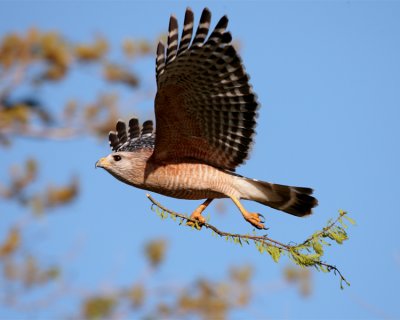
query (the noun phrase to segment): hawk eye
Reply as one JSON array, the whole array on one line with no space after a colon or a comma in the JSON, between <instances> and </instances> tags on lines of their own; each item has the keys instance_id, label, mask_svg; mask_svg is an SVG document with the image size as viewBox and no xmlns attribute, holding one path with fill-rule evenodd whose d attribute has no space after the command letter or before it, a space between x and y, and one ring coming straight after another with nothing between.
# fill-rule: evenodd
<instances>
[{"instance_id":1,"label":"hawk eye","mask_svg":"<svg viewBox=\"0 0 400 320\"><path fill-rule=\"evenodd\" d=\"M120 161L121 160L121 156L117 155L114 155L113 157L114 161Z\"/></svg>"}]
</instances>

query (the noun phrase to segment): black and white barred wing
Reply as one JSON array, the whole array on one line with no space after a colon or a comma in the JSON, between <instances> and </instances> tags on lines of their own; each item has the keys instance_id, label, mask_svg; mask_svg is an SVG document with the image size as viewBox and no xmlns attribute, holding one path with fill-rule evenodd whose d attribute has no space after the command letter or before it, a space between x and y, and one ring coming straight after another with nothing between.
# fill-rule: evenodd
<instances>
[{"instance_id":1,"label":"black and white barred wing","mask_svg":"<svg viewBox=\"0 0 400 320\"><path fill-rule=\"evenodd\" d=\"M223 16L207 39L212 14L206 7L202 13L195 35L193 37L194 23L193 12L187 8L181 40L178 39L178 24L174 15L170 19L167 49L160 41L157 49L156 72L158 90L155 105L157 134L154 155L155 159L161 161L181 161L185 159L197 160L225 169L233 170L247 158L254 138L258 105L256 96L253 92L247 75L239 57L231 43L231 34L226 31L228 18Z\"/></svg>"},{"instance_id":2,"label":"black and white barred wing","mask_svg":"<svg viewBox=\"0 0 400 320\"><path fill-rule=\"evenodd\" d=\"M153 123L150 119L144 122L141 129L140 128L138 119L132 118L129 122L129 129L127 130L126 124L121 120L118 121L116 125L116 131L109 132L109 143L110 147L113 152L125 151L130 152L138 151L138 150L146 148L153 149L155 144L155 133L153 129Z\"/></svg>"}]
</instances>

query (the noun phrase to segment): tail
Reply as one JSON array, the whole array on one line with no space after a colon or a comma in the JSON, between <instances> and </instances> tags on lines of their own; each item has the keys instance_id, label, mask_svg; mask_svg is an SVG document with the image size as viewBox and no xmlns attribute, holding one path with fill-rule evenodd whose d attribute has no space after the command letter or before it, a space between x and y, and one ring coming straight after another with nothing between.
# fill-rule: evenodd
<instances>
[{"instance_id":1,"label":"tail","mask_svg":"<svg viewBox=\"0 0 400 320\"><path fill-rule=\"evenodd\" d=\"M300 217L308 215L312 213L312 208L318 205L318 200L311 195L314 190L310 188L287 186L265 182L242 177L239 178L238 185L240 189L242 199L252 200L284 212Z\"/></svg>"}]
</instances>

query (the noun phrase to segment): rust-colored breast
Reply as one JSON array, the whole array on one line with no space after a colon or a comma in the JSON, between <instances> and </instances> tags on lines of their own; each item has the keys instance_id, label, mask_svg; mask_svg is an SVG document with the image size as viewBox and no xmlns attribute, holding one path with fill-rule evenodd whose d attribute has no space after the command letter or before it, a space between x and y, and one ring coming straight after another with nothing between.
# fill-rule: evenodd
<instances>
[{"instance_id":1,"label":"rust-colored breast","mask_svg":"<svg viewBox=\"0 0 400 320\"><path fill-rule=\"evenodd\" d=\"M232 184L232 176L224 172L206 164L192 163L169 164L161 165L155 164L149 161L146 168L144 185L144 189L162 194L168 196L177 198L188 199L222 198L234 191Z\"/></svg>"}]
</instances>

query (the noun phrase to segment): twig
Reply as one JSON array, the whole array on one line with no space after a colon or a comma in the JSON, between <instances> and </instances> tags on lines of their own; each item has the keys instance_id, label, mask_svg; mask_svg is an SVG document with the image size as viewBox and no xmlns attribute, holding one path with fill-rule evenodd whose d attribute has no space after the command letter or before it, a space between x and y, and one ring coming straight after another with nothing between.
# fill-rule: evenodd
<instances>
[{"instance_id":1,"label":"twig","mask_svg":"<svg viewBox=\"0 0 400 320\"><path fill-rule=\"evenodd\" d=\"M214 226L206 222L200 224L198 221L187 216L173 211L165 207L155 200L150 194L145 194L152 203L152 207L155 206L164 211L187 222L192 222L195 226L204 227L211 230L221 237L230 237L234 239L242 239L251 240L257 243L257 242L267 246L272 246L280 250L286 251L289 254L297 253L298 254L302 254L297 250L302 246L312 240L313 236L309 238L300 245L292 245L284 244L276 240L270 238L266 235L262 236L243 234L238 234L226 232L220 230ZM349 283L336 266L323 262L318 259L313 259L314 266L317 265L322 266L326 268L328 272L333 271L339 275L342 282L343 281L349 285ZM335 221L331 223L320 232L315 235L321 235L333 227L339 220L344 214L340 214L340 215Z\"/></svg>"},{"instance_id":2,"label":"twig","mask_svg":"<svg viewBox=\"0 0 400 320\"><path fill-rule=\"evenodd\" d=\"M192 222L200 226L204 226L205 228L210 229L220 236L223 237L244 238L250 240L264 242L268 241L272 243L280 249L287 251L289 251L292 246L286 245L280 242L270 238L266 235L262 236L256 236L239 234L229 233L218 229L214 226L206 222L200 224L197 220L191 218L183 214L178 213L166 208L154 199L151 195L148 194L146 195L153 204L162 210L168 213L185 220L188 222Z\"/></svg>"},{"instance_id":3,"label":"twig","mask_svg":"<svg viewBox=\"0 0 400 320\"><path fill-rule=\"evenodd\" d=\"M319 232L318 232L314 234L304 241L303 242L301 245L304 245L311 241L314 237L318 237L324 234L325 233L335 225L337 224L337 223L342 217L345 213L340 213L340 214L335 220L330 223Z\"/></svg>"}]
</instances>

